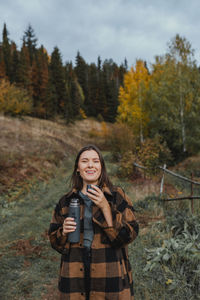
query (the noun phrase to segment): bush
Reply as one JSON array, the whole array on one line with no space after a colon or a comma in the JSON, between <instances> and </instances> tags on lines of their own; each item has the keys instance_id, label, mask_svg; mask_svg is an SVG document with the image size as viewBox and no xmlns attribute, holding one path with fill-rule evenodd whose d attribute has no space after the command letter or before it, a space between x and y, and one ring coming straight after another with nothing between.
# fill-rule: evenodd
<instances>
[{"instance_id":1,"label":"bush","mask_svg":"<svg viewBox=\"0 0 200 300\"><path fill-rule=\"evenodd\" d=\"M130 153L127 155L130 155L131 151L133 154L133 149L135 149L135 138L131 129L131 128L126 125L122 124L115 123L109 130L108 134L107 132L106 144L109 150L112 152L114 159L118 160L118 161L123 158L125 154Z\"/></svg>"},{"instance_id":2,"label":"bush","mask_svg":"<svg viewBox=\"0 0 200 300\"><path fill-rule=\"evenodd\" d=\"M200 299L198 298L200 287L200 216L188 216L184 214L179 214L170 217L166 226L166 233L169 229L172 236L168 239L163 241L159 248L146 249L147 255L147 263L144 272L148 272L154 274L159 278L164 279L167 287L167 291L168 295L171 294L171 299Z\"/></svg>"},{"instance_id":3,"label":"bush","mask_svg":"<svg viewBox=\"0 0 200 300\"><path fill-rule=\"evenodd\" d=\"M120 161L120 166L118 171L118 175L121 177L126 177L131 178L133 175L133 162L135 161L135 157L131 151L129 151L125 153Z\"/></svg>"},{"instance_id":4,"label":"bush","mask_svg":"<svg viewBox=\"0 0 200 300\"><path fill-rule=\"evenodd\" d=\"M5 80L1 80L0 83L0 112L2 112L6 114L14 116L17 115L29 114L32 110L32 100L31 98L25 90L19 88Z\"/></svg>"},{"instance_id":5,"label":"bush","mask_svg":"<svg viewBox=\"0 0 200 300\"><path fill-rule=\"evenodd\" d=\"M138 152L138 158L144 166L150 169L148 172L152 174L156 174L158 170L157 167L165 163L169 164L172 158L171 153L169 149L166 145L165 143L161 143L161 141L159 137L157 137L153 139L146 139L145 141Z\"/></svg>"}]
</instances>

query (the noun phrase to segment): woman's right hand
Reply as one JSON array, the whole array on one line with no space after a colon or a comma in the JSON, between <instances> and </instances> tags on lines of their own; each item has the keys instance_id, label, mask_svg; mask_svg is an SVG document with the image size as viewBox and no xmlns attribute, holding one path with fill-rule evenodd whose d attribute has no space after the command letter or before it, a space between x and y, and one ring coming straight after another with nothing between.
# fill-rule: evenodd
<instances>
[{"instance_id":1,"label":"woman's right hand","mask_svg":"<svg viewBox=\"0 0 200 300\"><path fill-rule=\"evenodd\" d=\"M71 232L75 231L76 227L76 222L74 222L74 218L68 217L64 220L63 227L63 235L65 235Z\"/></svg>"}]
</instances>

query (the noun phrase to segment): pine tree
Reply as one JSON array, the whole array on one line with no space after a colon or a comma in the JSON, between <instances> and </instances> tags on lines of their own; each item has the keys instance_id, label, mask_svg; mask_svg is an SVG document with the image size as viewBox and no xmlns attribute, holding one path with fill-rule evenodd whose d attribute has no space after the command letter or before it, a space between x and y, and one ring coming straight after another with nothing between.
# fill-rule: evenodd
<instances>
[{"instance_id":1,"label":"pine tree","mask_svg":"<svg viewBox=\"0 0 200 300\"><path fill-rule=\"evenodd\" d=\"M29 23L27 30L24 32L23 41L24 44L28 49L30 61L31 66L32 65L34 58L34 56L36 52L37 43L37 39L35 35L34 31L31 25Z\"/></svg>"},{"instance_id":2,"label":"pine tree","mask_svg":"<svg viewBox=\"0 0 200 300\"><path fill-rule=\"evenodd\" d=\"M10 79L11 69L11 48L9 38L8 36L9 34L7 30L6 24L4 22L3 33L3 40L2 44L3 58L5 65L6 76Z\"/></svg>"},{"instance_id":3,"label":"pine tree","mask_svg":"<svg viewBox=\"0 0 200 300\"><path fill-rule=\"evenodd\" d=\"M3 79L7 78L6 77L6 70L5 65L3 52L1 44L0 46L0 80Z\"/></svg>"},{"instance_id":4,"label":"pine tree","mask_svg":"<svg viewBox=\"0 0 200 300\"><path fill-rule=\"evenodd\" d=\"M19 60L19 52L17 50L16 44L13 42L11 46L11 54L12 52L11 61L11 70L10 81L11 83L18 82L19 80L17 76L18 76Z\"/></svg>"},{"instance_id":5,"label":"pine tree","mask_svg":"<svg viewBox=\"0 0 200 300\"><path fill-rule=\"evenodd\" d=\"M46 95L48 83L49 74L48 65L48 54L46 49L45 49L42 45L38 51L38 63L39 81L39 89L40 93L39 97L40 101L42 104L44 114L46 114Z\"/></svg>"},{"instance_id":6,"label":"pine tree","mask_svg":"<svg viewBox=\"0 0 200 300\"><path fill-rule=\"evenodd\" d=\"M57 106L57 95L55 85L54 85L51 72L49 71L48 81L47 84L45 96L45 118L52 119L56 116L57 112L56 110Z\"/></svg>"},{"instance_id":7,"label":"pine tree","mask_svg":"<svg viewBox=\"0 0 200 300\"><path fill-rule=\"evenodd\" d=\"M84 107L84 103L85 99L84 93L82 88L78 81L75 71L74 71L72 63L71 62L66 64L66 76L67 92L68 102L69 100L70 115L72 120L75 119L83 117L81 116L84 115L85 115Z\"/></svg>"},{"instance_id":8,"label":"pine tree","mask_svg":"<svg viewBox=\"0 0 200 300\"><path fill-rule=\"evenodd\" d=\"M33 95L32 84L31 69L29 53L27 48L24 43L23 44L20 51L19 58L19 63L16 76L16 83L21 87L26 88L29 93L31 97Z\"/></svg>"},{"instance_id":9,"label":"pine tree","mask_svg":"<svg viewBox=\"0 0 200 300\"><path fill-rule=\"evenodd\" d=\"M95 64L93 63L92 62L88 68L88 96L87 103L90 103L90 107L88 110L91 116L97 116L99 113L98 109L97 109L99 93L99 85L98 74L98 70Z\"/></svg>"},{"instance_id":10,"label":"pine tree","mask_svg":"<svg viewBox=\"0 0 200 300\"><path fill-rule=\"evenodd\" d=\"M58 48L59 47L55 47L53 51L51 56L50 69L52 84L54 85L56 93L56 105L55 110L57 114L63 114L67 120L69 117L69 109L67 95L65 78L64 69L60 52Z\"/></svg>"},{"instance_id":11,"label":"pine tree","mask_svg":"<svg viewBox=\"0 0 200 300\"><path fill-rule=\"evenodd\" d=\"M108 121L113 122L115 119L117 111L118 101L118 94L119 84L118 69L117 65L114 63L112 59L108 60L105 60L103 64L103 76L104 90L106 102L104 104L104 109L103 116L105 121Z\"/></svg>"},{"instance_id":12,"label":"pine tree","mask_svg":"<svg viewBox=\"0 0 200 300\"><path fill-rule=\"evenodd\" d=\"M91 103L89 98L88 97L88 66L82 56L81 57L79 50L76 57L76 65L74 70L79 83L83 91L84 95L84 100L85 98L84 105L85 109L88 116L91 116L93 108L92 107L93 103Z\"/></svg>"}]
</instances>

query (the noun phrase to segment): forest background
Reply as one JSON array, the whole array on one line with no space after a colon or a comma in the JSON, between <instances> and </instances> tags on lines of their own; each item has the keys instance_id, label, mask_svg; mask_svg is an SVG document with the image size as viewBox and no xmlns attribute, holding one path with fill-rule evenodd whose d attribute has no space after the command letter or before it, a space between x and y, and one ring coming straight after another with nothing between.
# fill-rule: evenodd
<instances>
[{"instance_id":1,"label":"forest background","mask_svg":"<svg viewBox=\"0 0 200 300\"><path fill-rule=\"evenodd\" d=\"M199 116L200 104L199 90L200 86L200 71L194 58L194 51L189 41L177 34L168 44L168 52L162 56L155 56L155 61L149 66L142 60L137 59L135 65L128 69L128 64L126 60L119 66L111 59L106 59L103 63L99 55L96 63L87 64L78 50L74 67L72 62L62 63L62 56L57 46L49 56L44 46L38 46L37 38L30 24L23 35L21 49L17 49L15 42L10 40L6 24L4 24L0 46L0 111L6 114L21 116L25 115L52 120L59 116L67 123L93 116L101 121L124 124L130 129L134 142L126 152L130 150L140 160L145 160L139 152L140 148L151 148L153 152L157 147L157 160L167 160L168 164L179 161L188 156L197 153L200 145L200 120Z\"/></svg>"}]
</instances>

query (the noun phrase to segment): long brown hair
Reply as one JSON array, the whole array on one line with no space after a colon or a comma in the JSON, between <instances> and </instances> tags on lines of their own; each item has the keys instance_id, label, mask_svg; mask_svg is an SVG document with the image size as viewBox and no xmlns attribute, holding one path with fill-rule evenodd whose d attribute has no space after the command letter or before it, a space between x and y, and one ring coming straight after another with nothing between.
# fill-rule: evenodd
<instances>
[{"instance_id":1,"label":"long brown hair","mask_svg":"<svg viewBox=\"0 0 200 300\"><path fill-rule=\"evenodd\" d=\"M105 164L104 159L99 149L94 145L91 144L84 147L79 151L75 160L74 168L71 179L71 183L72 189L81 190L83 186L83 182L82 178L77 170L79 161L79 159L82 153L89 150L94 150L98 155L100 160L101 166L101 173L100 177L98 181L98 186L101 188L105 185L111 189L113 188L113 185L109 178L107 173Z\"/></svg>"}]
</instances>

